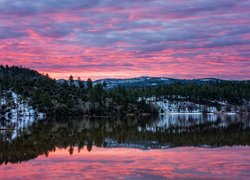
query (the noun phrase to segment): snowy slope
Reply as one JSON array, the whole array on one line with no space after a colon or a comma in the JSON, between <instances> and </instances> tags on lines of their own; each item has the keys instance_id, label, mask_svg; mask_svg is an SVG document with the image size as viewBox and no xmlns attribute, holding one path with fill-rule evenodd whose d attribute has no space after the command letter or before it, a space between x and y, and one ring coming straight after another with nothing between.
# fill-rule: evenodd
<instances>
[{"instance_id":1,"label":"snowy slope","mask_svg":"<svg viewBox=\"0 0 250 180\"><path fill-rule=\"evenodd\" d=\"M5 93L4 94L0 99L1 117L5 117L6 119L10 119L14 121L24 117L36 117L40 119L44 118L45 116L45 114L39 112L31 106L29 106L27 100L24 99L13 91L9 91Z\"/></svg>"},{"instance_id":2,"label":"snowy slope","mask_svg":"<svg viewBox=\"0 0 250 180\"><path fill-rule=\"evenodd\" d=\"M175 113L219 113L219 112L235 114L236 113L248 113L250 109L250 103L249 101L245 101L242 105L234 105L229 103L225 101L215 101L217 100L211 101L207 100L207 102L211 102L210 103L215 105L216 103L216 107L202 104L198 104L187 100L184 97L176 96L176 100L174 100L170 101L167 97L155 98L157 97L144 98L140 98L138 99L139 101L143 99L148 103L152 104L153 105L158 109L160 114Z\"/></svg>"},{"instance_id":3,"label":"snowy slope","mask_svg":"<svg viewBox=\"0 0 250 180\"><path fill-rule=\"evenodd\" d=\"M9 91L4 93L3 93L1 97L0 98L0 115L1 119L4 118L4 122L0 126L0 130L1 128L0 134L2 138L8 141L10 141L18 137L19 133L25 129L30 126L35 122L41 120L45 118L45 114L43 113L38 112L37 110L32 107L28 105L27 100L24 99L13 91Z\"/></svg>"},{"instance_id":4,"label":"snowy slope","mask_svg":"<svg viewBox=\"0 0 250 180\"><path fill-rule=\"evenodd\" d=\"M218 111L219 110L215 107L211 106L207 106L188 101L182 98L183 97L178 97L181 99L179 100L171 101L166 98L162 98L158 99L155 97L150 97L152 98L147 98L145 99L147 103L151 103L152 104L159 109L160 114L165 113L204 113L202 112L211 113L217 113ZM139 100L141 100L140 98Z\"/></svg>"}]
</instances>

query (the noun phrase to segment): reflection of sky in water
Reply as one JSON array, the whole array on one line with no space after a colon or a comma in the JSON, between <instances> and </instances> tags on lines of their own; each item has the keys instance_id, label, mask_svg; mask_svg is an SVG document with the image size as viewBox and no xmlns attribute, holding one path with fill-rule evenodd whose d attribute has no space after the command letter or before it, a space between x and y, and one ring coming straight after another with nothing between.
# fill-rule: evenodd
<instances>
[{"instance_id":1,"label":"reflection of sky in water","mask_svg":"<svg viewBox=\"0 0 250 180\"><path fill-rule=\"evenodd\" d=\"M205 115L197 114L169 114L156 119L145 119L141 120L133 119L118 120L114 121L102 119L95 120L91 119L75 120L63 122L58 122L42 121L32 124L33 120L29 119L13 122L6 122L1 127L17 128L18 138L8 141L16 134L9 131L1 131L2 144L0 144L0 148L3 154L0 153L0 157L5 162L19 162L23 160L30 160L19 164L0 165L0 179L11 179L15 178L26 179L138 179L144 179L187 178L192 179L196 178L217 179L249 179L250 175L250 147L236 146L231 147L211 148L186 147L167 149L161 149L144 151L136 149L126 148L97 148L94 146L90 154L86 149L78 153L77 151L78 147L74 148L73 155L69 157L69 150L58 149L46 158L43 154L57 147L74 147L80 142L84 142L84 147L91 149L92 144L97 146L102 147L103 141L109 137L117 142L133 143L137 146L144 145L157 139L160 142L168 142L184 146L206 144L218 144L220 146L249 144L248 134L249 130L245 132L238 132L236 123L241 122L248 128L250 124L249 115L243 115L209 114ZM185 127L202 124L207 122L219 127L228 127L231 123L235 125L236 130L231 128L228 135L225 129L208 134L209 130L194 137L204 136L204 139L192 139L192 135L186 134L178 139L171 140L171 136L166 136L164 131L155 133L149 132L157 130L157 128L168 128L172 126ZM145 133L144 134L144 130L149 130ZM189 143L185 143L191 139ZM138 133L138 130L143 132Z\"/></svg>"},{"instance_id":2,"label":"reflection of sky in water","mask_svg":"<svg viewBox=\"0 0 250 180\"><path fill-rule=\"evenodd\" d=\"M188 148L178 148L163 150L154 150L144 151L133 149L112 149L94 148L90 153L83 149L80 153L77 153L77 148L75 148L74 154L70 157L68 150L59 149L55 152L50 154L48 158L44 156L39 156L37 159L13 165L9 164L0 166L0 179L11 179L15 178L36 179L90 179L108 179L112 178L119 179L145 179L143 178L152 179L175 178L187 178L191 179L196 178L204 178L209 179L213 178L220 179L224 178L229 179L249 179L250 175L250 147L229 147L208 149L206 148Z\"/></svg>"}]
</instances>

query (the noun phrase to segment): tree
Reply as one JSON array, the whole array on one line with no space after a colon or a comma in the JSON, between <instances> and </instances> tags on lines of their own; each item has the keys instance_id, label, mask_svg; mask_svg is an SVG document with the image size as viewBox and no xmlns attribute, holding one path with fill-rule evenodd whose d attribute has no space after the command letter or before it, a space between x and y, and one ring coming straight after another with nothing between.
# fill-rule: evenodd
<instances>
[{"instance_id":1,"label":"tree","mask_svg":"<svg viewBox=\"0 0 250 180\"><path fill-rule=\"evenodd\" d=\"M103 83L103 87L106 88L107 87L107 83L104 81Z\"/></svg>"},{"instance_id":2,"label":"tree","mask_svg":"<svg viewBox=\"0 0 250 180\"><path fill-rule=\"evenodd\" d=\"M78 84L81 90L82 89L83 91L84 87L84 86L83 82L82 82L80 77L78 77Z\"/></svg>"},{"instance_id":3,"label":"tree","mask_svg":"<svg viewBox=\"0 0 250 180\"><path fill-rule=\"evenodd\" d=\"M72 87L74 84L74 78L71 74L69 77L69 82Z\"/></svg>"},{"instance_id":4,"label":"tree","mask_svg":"<svg viewBox=\"0 0 250 180\"><path fill-rule=\"evenodd\" d=\"M89 90L93 88L93 83L91 79L89 78L87 81L87 89Z\"/></svg>"}]
</instances>

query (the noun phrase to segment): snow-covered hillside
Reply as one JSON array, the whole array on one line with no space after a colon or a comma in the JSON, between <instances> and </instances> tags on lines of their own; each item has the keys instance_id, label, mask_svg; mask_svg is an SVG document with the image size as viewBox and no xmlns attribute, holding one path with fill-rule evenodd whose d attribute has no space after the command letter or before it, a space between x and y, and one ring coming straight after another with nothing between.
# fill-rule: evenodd
<instances>
[{"instance_id":1,"label":"snow-covered hillside","mask_svg":"<svg viewBox=\"0 0 250 180\"><path fill-rule=\"evenodd\" d=\"M45 114L39 112L31 106L29 106L27 100L26 100L19 95L12 91L7 91L9 92L4 92L0 97L0 115L1 119L4 118L4 124L3 122L0 126L1 131L2 130L0 135L6 140L12 140L18 137L20 131L21 131L32 125L35 121L37 121L41 120L45 118Z\"/></svg>"},{"instance_id":2,"label":"snow-covered hillside","mask_svg":"<svg viewBox=\"0 0 250 180\"><path fill-rule=\"evenodd\" d=\"M231 113L244 112L248 112L250 107L250 102L245 102L242 106L232 105L226 102L216 101L210 101L211 103L216 104L218 105L216 106L212 106L201 104L199 104L186 100L182 97L177 97L180 99L171 101L167 98L161 98L151 97L149 98L142 98L138 99L140 100L144 99L147 103L151 103L152 104L159 109L159 113L161 114L172 113L213 113L224 112Z\"/></svg>"},{"instance_id":3,"label":"snow-covered hillside","mask_svg":"<svg viewBox=\"0 0 250 180\"><path fill-rule=\"evenodd\" d=\"M34 117L41 119L45 117L45 114L39 112L31 106L28 105L28 100L26 100L19 95L12 91L8 91L8 92L3 93L1 97L0 98L0 116L6 118L6 119L10 119L13 121L20 119L25 119L25 117Z\"/></svg>"},{"instance_id":4,"label":"snow-covered hillside","mask_svg":"<svg viewBox=\"0 0 250 180\"><path fill-rule=\"evenodd\" d=\"M218 109L216 107L212 106L208 106L194 103L183 99L171 101L166 98L163 98L159 99L155 97L153 97L144 99L147 103L151 103L152 104L159 109L159 113L161 114L172 113L204 113L202 112L211 113L217 113L218 111ZM142 98L138 99L141 100Z\"/></svg>"},{"instance_id":5,"label":"snow-covered hillside","mask_svg":"<svg viewBox=\"0 0 250 180\"><path fill-rule=\"evenodd\" d=\"M198 104L188 101L172 101L172 102L168 100L163 100L165 101L158 101L157 100L156 105L160 107L160 112L163 113L177 113L175 112L183 113L198 113L202 112L211 113L217 113L218 111L219 110L215 107L211 106L207 106Z\"/></svg>"}]
</instances>

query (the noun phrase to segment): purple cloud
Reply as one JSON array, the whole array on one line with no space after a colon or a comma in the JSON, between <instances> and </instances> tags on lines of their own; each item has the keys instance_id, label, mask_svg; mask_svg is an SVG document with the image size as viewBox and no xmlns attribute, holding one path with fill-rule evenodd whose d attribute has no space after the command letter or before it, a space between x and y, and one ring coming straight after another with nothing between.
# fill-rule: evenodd
<instances>
[{"instance_id":1,"label":"purple cloud","mask_svg":"<svg viewBox=\"0 0 250 180\"><path fill-rule=\"evenodd\" d=\"M119 71L118 76L155 75L163 75L175 77L205 77L211 74L225 78L233 78L250 79L250 73L247 69L250 65L249 53L250 45L250 0L180 0L176 1L154 0L122 0L118 1L106 0L84 0L80 1L64 0L0 0L0 62L4 63L24 65L51 73L56 69L62 72L54 77L62 76L66 69L73 72L78 72L80 76L87 77L89 72L103 68L102 73L97 76L113 75L113 70ZM203 68L207 73L199 72ZM87 74L81 73L82 68ZM41 66L34 62L41 62ZM230 64L234 69L230 70ZM64 67L65 62L68 68ZM108 67L109 63L113 68Z\"/></svg>"}]
</instances>

